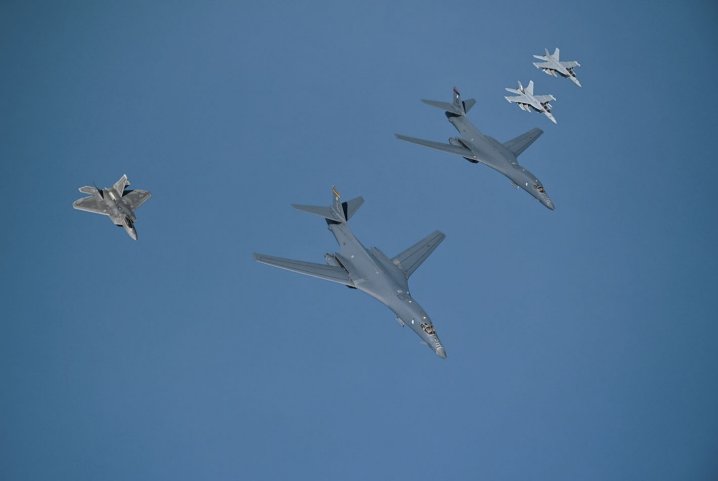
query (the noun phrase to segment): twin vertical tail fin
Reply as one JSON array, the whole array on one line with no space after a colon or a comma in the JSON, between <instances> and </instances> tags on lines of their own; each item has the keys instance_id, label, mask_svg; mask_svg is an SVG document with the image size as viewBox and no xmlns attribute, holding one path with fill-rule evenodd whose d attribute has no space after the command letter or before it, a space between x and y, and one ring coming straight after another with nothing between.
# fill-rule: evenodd
<instances>
[{"instance_id":1,"label":"twin vertical tail fin","mask_svg":"<svg viewBox=\"0 0 718 481\"><path fill-rule=\"evenodd\" d=\"M328 224L345 223L350 219L363 203L364 199L360 196L349 201L342 202L340 194L335 187L332 187L333 202L331 206L327 207L298 204L291 204L295 208L325 218Z\"/></svg>"},{"instance_id":2,"label":"twin vertical tail fin","mask_svg":"<svg viewBox=\"0 0 718 481\"><path fill-rule=\"evenodd\" d=\"M422 99L423 102L429 105L446 111L452 114L461 116L466 114L475 104L475 99L470 99L463 101L461 99L461 94L455 86L453 89L453 99L452 103L432 100Z\"/></svg>"},{"instance_id":3,"label":"twin vertical tail fin","mask_svg":"<svg viewBox=\"0 0 718 481\"><path fill-rule=\"evenodd\" d=\"M125 189L130 183L126 174L125 173L113 186L113 188L121 195L122 195Z\"/></svg>"}]
</instances>

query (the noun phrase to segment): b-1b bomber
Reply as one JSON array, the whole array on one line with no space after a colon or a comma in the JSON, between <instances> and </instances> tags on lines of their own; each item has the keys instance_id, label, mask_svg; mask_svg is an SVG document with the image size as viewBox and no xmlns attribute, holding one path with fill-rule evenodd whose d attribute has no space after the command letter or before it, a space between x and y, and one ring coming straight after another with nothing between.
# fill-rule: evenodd
<instances>
[{"instance_id":1,"label":"b-1b bomber","mask_svg":"<svg viewBox=\"0 0 718 481\"><path fill-rule=\"evenodd\" d=\"M448 120L460 134L460 136L449 138L449 144L396 134L396 137L402 140L458 155L472 163L481 163L499 172L508 178L512 184L528 193L549 209L554 210L554 205L539 179L520 164L517 159L543 132L540 128L535 128L504 143L482 133L467 119L466 114L475 103L474 99L462 100L459 91L454 87L452 103L430 100L421 100L425 103L443 110Z\"/></svg>"},{"instance_id":2,"label":"b-1b bomber","mask_svg":"<svg viewBox=\"0 0 718 481\"><path fill-rule=\"evenodd\" d=\"M408 278L429 256L446 236L437 230L391 259L376 247L368 249L354 236L347 222L363 203L362 196L342 203L339 192L333 187L333 204L328 207L292 204L294 208L323 217L340 246L339 252L325 254L325 264L313 263L254 253L254 257L258 261L268 265L341 284L365 292L386 306L394 313L399 324L411 328L440 358L446 358L446 352L428 315L409 293Z\"/></svg>"}]
</instances>

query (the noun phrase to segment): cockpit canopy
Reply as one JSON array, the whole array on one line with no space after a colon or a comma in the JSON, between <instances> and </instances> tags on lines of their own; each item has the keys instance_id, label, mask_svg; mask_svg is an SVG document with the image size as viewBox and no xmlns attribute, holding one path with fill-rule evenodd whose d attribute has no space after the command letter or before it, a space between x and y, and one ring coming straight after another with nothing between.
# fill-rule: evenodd
<instances>
[{"instance_id":1,"label":"cockpit canopy","mask_svg":"<svg viewBox=\"0 0 718 481\"><path fill-rule=\"evenodd\" d=\"M538 181L534 182L533 186L537 191L541 193L545 193L545 189L544 188Z\"/></svg>"},{"instance_id":2,"label":"cockpit canopy","mask_svg":"<svg viewBox=\"0 0 718 481\"><path fill-rule=\"evenodd\" d=\"M429 335L434 335L437 333L436 332L434 328L431 324L425 322L420 324L420 327Z\"/></svg>"}]
</instances>

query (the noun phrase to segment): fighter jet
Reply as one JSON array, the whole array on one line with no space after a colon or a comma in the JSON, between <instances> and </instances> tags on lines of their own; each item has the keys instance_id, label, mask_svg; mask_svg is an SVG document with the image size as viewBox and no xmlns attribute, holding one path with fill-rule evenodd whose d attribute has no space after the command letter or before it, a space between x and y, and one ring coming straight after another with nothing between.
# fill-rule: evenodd
<instances>
[{"instance_id":1,"label":"fighter jet","mask_svg":"<svg viewBox=\"0 0 718 481\"><path fill-rule=\"evenodd\" d=\"M448 120L456 129L460 133L460 137L450 138L448 144L396 134L397 138L410 142L459 155L472 163L482 163L496 170L508 178L515 186L523 189L552 211L555 207L540 181L530 172L518 163L517 158L525 150L544 132L540 129L535 128L505 143L501 143L489 136L482 133L466 118L466 114L475 103L474 99L462 101L459 92L455 87L453 91L454 96L453 103L429 100L421 100L429 105L445 110L445 114Z\"/></svg>"},{"instance_id":2,"label":"fighter jet","mask_svg":"<svg viewBox=\"0 0 718 481\"><path fill-rule=\"evenodd\" d=\"M330 230L335 237L340 246L339 252L325 254L325 264L321 264L287 259L254 253L256 261L276 267L341 284L365 292L387 306L394 314L399 324L411 328L440 358L446 358L446 352L427 313L412 297L409 291L408 280L411 275L446 237L443 233L436 231L391 259L375 247L368 249L354 236L347 222L363 203L362 196L342 203L336 188L332 188L333 202L329 207L292 204L295 208L324 218Z\"/></svg>"},{"instance_id":3,"label":"fighter jet","mask_svg":"<svg viewBox=\"0 0 718 481\"><path fill-rule=\"evenodd\" d=\"M552 95L534 95L533 90L534 84L531 80L527 87L523 87L519 80L517 89L505 88L506 91L517 94L516 96L504 96L509 103L515 103L523 110L529 112L534 111L542 113L551 121L555 124L557 123L551 112L551 106L549 102L557 99Z\"/></svg>"},{"instance_id":4,"label":"fighter jet","mask_svg":"<svg viewBox=\"0 0 718 481\"><path fill-rule=\"evenodd\" d=\"M575 74L574 69L581 66L577 61L560 61L559 58L560 53L559 48L556 48L553 54L549 54L548 49L545 49L545 56L533 55L535 59L543 60L543 62L534 62L533 65L549 75L556 77L559 75L565 78L569 78L573 83L580 87L582 86Z\"/></svg>"},{"instance_id":5,"label":"fighter jet","mask_svg":"<svg viewBox=\"0 0 718 481\"><path fill-rule=\"evenodd\" d=\"M75 209L109 216L114 224L122 227L133 240L137 240L137 232L134 226L136 218L134 211L144 203L151 196L150 192L141 190L129 190L125 188L131 184L125 174L111 187L102 189L92 186L82 186L79 191L90 196L76 200L72 205Z\"/></svg>"}]
</instances>

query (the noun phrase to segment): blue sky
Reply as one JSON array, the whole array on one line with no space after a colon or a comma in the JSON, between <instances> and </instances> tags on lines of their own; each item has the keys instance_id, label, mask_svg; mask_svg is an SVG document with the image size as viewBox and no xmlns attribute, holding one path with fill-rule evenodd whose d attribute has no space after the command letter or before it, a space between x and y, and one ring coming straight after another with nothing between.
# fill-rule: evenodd
<instances>
[{"instance_id":1,"label":"blue sky","mask_svg":"<svg viewBox=\"0 0 718 481\"><path fill-rule=\"evenodd\" d=\"M276 479L709 480L718 475L717 243L714 136L717 102L709 90L718 72L718 9L713 2L267 2L5 2L0 7L0 166L4 211L0 240L0 380L0 478L9 480L82 479ZM363 243L393 255L437 228L448 237L411 279L412 292L432 317L449 355L445 362L435 356L377 302L356 291L256 264L253 251L320 262L336 245L321 220L290 208L290 202L328 204L334 183L347 199L362 194L367 201L350 223ZM441 113L418 102L420 98L447 100L454 85L478 101L469 117L483 132L505 141L537 125L546 132L520 159L543 182L557 207L552 213L495 172L451 156L395 140L394 131L442 141L455 133ZM72 210L82 184L110 185L123 174L154 197L139 210L137 243L104 218ZM538 93L554 93L556 125L505 103L503 88L532 79ZM531 55L558 46L564 58L580 60L581 89L534 69Z\"/></svg>"}]
</instances>

